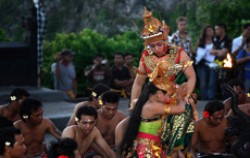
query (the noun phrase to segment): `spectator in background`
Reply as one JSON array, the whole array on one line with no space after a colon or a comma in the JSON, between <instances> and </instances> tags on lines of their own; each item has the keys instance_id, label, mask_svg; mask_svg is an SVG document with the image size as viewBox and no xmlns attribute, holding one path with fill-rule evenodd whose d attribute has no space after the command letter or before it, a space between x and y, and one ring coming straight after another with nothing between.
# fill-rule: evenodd
<instances>
[{"instance_id":1,"label":"spectator in background","mask_svg":"<svg viewBox=\"0 0 250 158\"><path fill-rule=\"evenodd\" d=\"M169 39L169 42L172 44L176 45L180 47L183 47L185 51L192 60L193 56L192 47L192 42L191 37L188 32L187 29L187 23L188 21L186 17L178 17L176 21L176 23L178 30L174 33L172 35Z\"/></svg>"},{"instance_id":2,"label":"spectator in background","mask_svg":"<svg viewBox=\"0 0 250 158\"><path fill-rule=\"evenodd\" d=\"M226 25L222 23L218 23L220 24L215 25L215 38L214 42L213 47L210 51L211 54L216 56L215 62L221 64L222 64L222 61L226 58L227 54L231 52L231 46L232 42L229 38L226 33ZM228 82L232 77L230 73L228 71L227 76L227 77L222 80L220 72L219 71L218 77L219 75L220 89L222 96L223 100L224 99L228 98L228 96L226 92L222 82Z\"/></svg>"},{"instance_id":3,"label":"spectator in background","mask_svg":"<svg viewBox=\"0 0 250 158\"><path fill-rule=\"evenodd\" d=\"M136 74L137 67L136 67L133 65L134 61L134 56L131 54L127 53L126 55L125 53L125 62L124 66L127 67L128 71L129 69L130 75L131 77L133 81L134 81ZM132 85L132 84L126 88L126 92L128 95L129 96L131 95Z\"/></svg>"},{"instance_id":4,"label":"spectator in background","mask_svg":"<svg viewBox=\"0 0 250 158\"><path fill-rule=\"evenodd\" d=\"M232 54L235 56L237 56L240 50L246 47L245 46L246 42L245 44L247 38L250 37L250 23L247 23L243 25L243 28L242 35L238 37L233 39L232 48Z\"/></svg>"},{"instance_id":5,"label":"spectator in background","mask_svg":"<svg viewBox=\"0 0 250 158\"><path fill-rule=\"evenodd\" d=\"M133 79L132 79L128 69L124 66L124 58L123 54L119 53L116 53L114 56L114 64L112 68L111 69L112 78L111 79L111 85L112 91L114 91L118 93L123 97L127 97L126 90L127 87L132 86L133 82Z\"/></svg>"},{"instance_id":6,"label":"spectator in background","mask_svg":"<svg viewBox=\"0 0 250 158\"><path fill-rule=\"evenodd\" d=\"M26 147L24 143L24 139L23 135L22 135L20 130L15 128L13 126L11 127L6 127L2 129L0 129L0 157L5 158L23 158L25 157L25 153Z\"/></svg>"},{"instance_id":7,"label":"spectator in background","mask_svg":"<svg viewBox=\"0 0 250 158\"><path fill-rule=\"evenodd\" d=\"M132 78L134 79L136 75L136 73L137 67L136 67L132 64L134 64L134 56L131 54L127 53L126 55L125 53L125 62L124 66L128 68L129 71Z\"/></svg>"},{"instance_id":8,"label":"spectator in background","mask_svg":"<svg viewBox=\"0 0 250 158\"><path fill-rule=\"evenodd\" d=\"M59 59L59 61L55 63L57 64L52 64L51 69L51 70L54 75L54 81L55 79L54 85L55 83L54 87L57 88L57 89L65 92L66 99L71 99L71 100L75 99L75 98L77 94L77 87L76 76L75 67L72 61L73 61L73 57L74 53L71 50L65 49L61 51Z\"/></svg>"},{"instance_id":9,"label":"spectator in background","mask_svg":"<svg viewBox=\"0 0 250 158\"><path fill-rule=\"evenodd\" d=\"M64 138L58 141L55 141L51 142L48 152L48 158L60 158L61 155L61 158L66 158L67 155L67 158L81 158L81 157L77 149L78 147L78 146L75 140L68 138Z\"/></svg>"},{"instance_id":10,"label":"spectator in background","mask_svg":"<svg viewBox=\"0 0 250 158\"><path fill-rule=\"evenodd\" d=\"M42 156L45 154L46 148L45 144L43 144L46 132L47 133L48 132L53 136L59 140L61 137L60 138L61 133L52 122L48 119L43 118L43 111L41 102L35 99L29 98L28 98L22 103L20 111L21 120L18 121L14 123L14 126L19 129L20 129L25 139L24 144L26 145L27 149L25 155L28 158L33 157Z\"/></svg>"},{"instance_id":11,"label":"spectator in background","mask_svg":"<svg viewBox=\"0 0 250 158\"><path fill-rule=\"evenodd\" d=\"M209 100L216 99L217 87L218 77L218 73L216 69L218 69L218 65L214 63L215 55L210 54L210 50L212 49L213 45L213 43L214 31L212 26L206 26L203 30L201 36L198 41L197 46L196 58L195 63L197 65L197 69L199 81L199 87L201 98L201 100Z\"/></svg>"},{"instance_id":12,"label":"spectator in background","mask_svg":"<svg viewBox=\"0 0 250 158\"><path fill-rule=\"evenodd\" d=\"M245 91L246 93L250 93L250 35L246 40L246 48L241 49L238 54L236 58L237 62L237 64L244 64L243 71L244 81Z\"/></svg>"},{"instance_id":13,"label":"spectator in background","mask_svg":"<svg viewBox=\"0 0 250 158\"><path fill-rule=\"evenodd\" d=\"M96 83L101 83L109 85L110 75L109 67L108 62L105 58L104 60L103 57L101 54L97 54L94 59L93 61L93 65L87 66L84 71L85 76L87 77L87 82L88 88L91 92L93 89L94 85L98 84Z\"/></svg>"},{"instance_id":14,"label":"spectator in background","mask_svg":"<svg viewBox=\"0 0 250 158\"><path fill-rule=\"evenodd\" d=\"M5 105L3 105L0 109L0 115L5 117L7 118L14 123L16 121L21 119L20 116L20 109L21 103L30 95L25 89L19 88L15 88L11 93L9 99L9 103Z\"/></svg>"}]
</instances>

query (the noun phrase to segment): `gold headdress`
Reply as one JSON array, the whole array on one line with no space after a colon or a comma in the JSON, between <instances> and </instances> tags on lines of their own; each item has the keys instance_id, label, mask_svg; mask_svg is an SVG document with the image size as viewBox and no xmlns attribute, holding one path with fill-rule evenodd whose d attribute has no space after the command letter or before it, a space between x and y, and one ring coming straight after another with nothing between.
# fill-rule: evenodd
<instances>
[{"instance_id":1,"label":"gold headdress","mask_svg":"<svg viewBox=\"0 0 250 158\"><path fill-rule=\"evenodd\" d=\"M152 12L148 11L147 8L144 8L144 16L143 14L144 27L142 31L141 35L144 40L144 45L147 45L152 42L162 40L167 40L167 36L169 32L170 29L169 26L166 25L164 21L162 23L157 19L153 17Z\"/></svg>"},{"instance_id":2,"label":"gold headdress","mask_svg":"<svg viewBox=\"0 0 250 158\"><path fill-rule=\"evenodd\" d=\"M181 63L177 64L173 64L164 60L157 62L156 66L151 74L149 74L149 78L151 82L153 82L156 87L162 90L165 90L168 94L172 96L176 91L176 85L173 80L172 78L173 76L178 74L183 68L186 68L192 65L192 61L188 61Z\"/></svg>"}]
</instances>

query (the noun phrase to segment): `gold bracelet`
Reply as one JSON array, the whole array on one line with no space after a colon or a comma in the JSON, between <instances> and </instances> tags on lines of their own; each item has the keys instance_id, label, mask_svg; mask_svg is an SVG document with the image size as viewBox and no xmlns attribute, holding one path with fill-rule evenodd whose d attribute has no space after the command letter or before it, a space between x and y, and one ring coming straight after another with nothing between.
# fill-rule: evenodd
<instances>
[{"instance_id":1,"label":"gold bracelet","mask_svg":"<svg viewBox=\"0 0 250 158\"><path fill-rule=\"evenodd\" d=\"M171 107L169 106L171 105L166 105L164 109L164 111L166 115L169 114L170 114Z\"/></svg>"}]
</instances>

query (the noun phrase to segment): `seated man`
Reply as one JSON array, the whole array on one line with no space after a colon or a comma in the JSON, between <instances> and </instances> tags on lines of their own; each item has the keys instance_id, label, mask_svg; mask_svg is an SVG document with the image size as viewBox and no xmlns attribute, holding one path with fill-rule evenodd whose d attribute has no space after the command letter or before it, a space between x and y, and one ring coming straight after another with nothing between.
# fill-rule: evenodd
<instances>
[{"instance_id":1,"label":"seated man","mask_svg":"<svg viewBox=\"0 0 250 158\"><path fill-rule=\"evenodd\" d=\"M77 149L78 146L75 140L68 138L64 138L58 141L51 142L48 153L48 158L60 158L60 155L63 158L65 158L67 155L67 158L81 158L81 157Z\"/></svg>"},{"instance_id":2,"label":"seated man","mask_svg":"<svg viewBox=\"0 0 250 158\"><path fill-rule=\"evenodd\" d=\"M118 149L120 148L120 143L121 145L122 140L127 128L129 120L129 117L128 117L124 119L118 124L117 125L115 129L115 148Z\"/></svg>"},{"instance_id":3,"label":"seated man","mask_svg":"<svg viewBox=\"0 0 250 158\"><path fill-rule=\"evenodd\" d=\"M78 146L78 150L83 157L87 152L90 146L94 143L98 145L101 148L103 156L109 158L114 158L115 154L108 145L101 135L100 131L95 127L97 116L97 112L95 108L86 105L86 106L81 107L77 110L75 120L77 123L77 125L73 125L68 127L63 130L62 137L65 138L69 138L73 139L77 142Z\"/></svg>"},{"instance_id":4,"label":"seated man","mask_svg":"<svg viewBox=\"0 0 250 158\"><path fill-rule=\"evenodd\" d=\"M241 104L250 103L250 97L246 96L248 95L244 93L245 89L243 84L240 80L236 79L233 79L228 82L228 83L234 90L238 96L238 102L239 106ZM225 106L225 115L228 115L228 113L231 108L231 100L232 100L230 96L229 98L223 101L223 102Z\"/></svg>"},{"instance_id":5,"label":"seated man","mask_svg":"<svg viewBox=\"0 0 250 158\"><path fill-rule=\"evenodd\" d=\"M5 117L14 122L18 120L20 120L20 105L24 99L25 100L28 96L29 98L29 94L25 89L17 88L13 90L10 95L9 102L8 104L2 106L2 108L0 108L0 115Z\"/></svg>"},{"instance_id":6,"label":"seated man","mask_svg":"<svg viewBox=\"0 0 250 158\"><path fill-rule=\"evenodd\" d=\"M93 88L92 94L91 95L88 100L89 101L83 101L75 105L74 111L70 118L70 119L67 124L67 126L76 125L76 123L74 119L76 115L76 111L81 107L87 105L95 107L97 109L99 109L100 108L99 101L98 99L100 95L109 90L111 89L107 86L108 85L102 84L98 83L100 84L95 85Z\"/></svg>"},{"instance_id":7,"label":"seated man","mask_svg":"<svg viewBox=\"0 0 250 158\"><path fill-rule=\"evenodd\" d=\"M239 110L241 110L241 111L249 116L250 116L250 103L245 103L247 104L242 104L238 105ZM234 111L233 113L232 109L230 109L227 115L227 117L230 116L235 116Z\"/></svg>"},{"instance_id":8,"label":"seated man","mask_svg":"<svg viewBox=\"0 0 250 158\"><path fill-rule=\"evenodd\" d=\"M24 140L23 135L22 135L20 130L13 127L13 126L11 127L7 127L0 129L0 157L3 158L21 158L25 157L25 151L26 147L24 143Z\"/></svg>"},{"instance_id":9,"label":"seated man","mask_svg":"<svg viewBox=\"0 0 250 158\"><path fill-rule=\"evenodd\" d=\"M225 129L227 126L227 120L224 116L224 105L222 102L218 101L211 101L205 106L203 114L203 118L199 120L195 123L195 128L194 133L192 139L191 148L191 152L193 157L197 157L207 156L212 158L217 156L220 157L226 157L226 151L227 139L225 135ZM200 154L197 156L197 152L198 153Z\"/></svg>"},{"instance_id":10,"label":"seated man","mask_svg":"<svg viewBox=\"0 0 250 158\"><path fill-rule=\"evenodd\" d=\"M58 139L60 139L60 135L61 133L49 119L47 119L43 118L43 114L42 103L36 99L28 98L22 103L20 111L21 118L22 119L14 123L14 126L19 129L20 129L25 139L24 143L27 147L26 155L26 158L37 157L41 157L47 149L44 149L45 145L43 144L45 135L48 132L53 136Z\"/></svg>"},{"instance_id":11,"label":"seated man","mask_svg":"<svg viewBox=\"0 0 250 158\"><path fill-rule=\"evenodd\" d=\"M102 103L101 109L98 110L97 128L99 129L103 137L107 142L111 148L114 148L115 146L115 129L118 123L124 119L126 116L120 111L116 109L118 109L119 99L119 95L116 93L111 91L107 91L101 95L101 105Z\"/></svg>"}]
</instances>

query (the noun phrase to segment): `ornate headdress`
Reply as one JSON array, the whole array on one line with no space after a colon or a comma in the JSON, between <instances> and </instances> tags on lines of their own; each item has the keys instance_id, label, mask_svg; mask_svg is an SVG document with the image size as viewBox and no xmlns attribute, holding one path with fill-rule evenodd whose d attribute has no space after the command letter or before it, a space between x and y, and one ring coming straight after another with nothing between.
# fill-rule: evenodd
<instances>
[{"instance_id":1,"label":"ornate headdress","mask_svg":"<svg viewBox=\"0 0 250 158\"><path fill-rule=\"evenodd\" d=\"M169 26L166 25L164 21L162 23L157 19L153 17L152 12L148 11L146 7L144 9L143 22L144 20L144 28L142 30L141 35L144 40L144 45L147 45L152 42L160 40L167 40L167 36L169 32L170 29Z\"/></svg>"}]
</instances>

